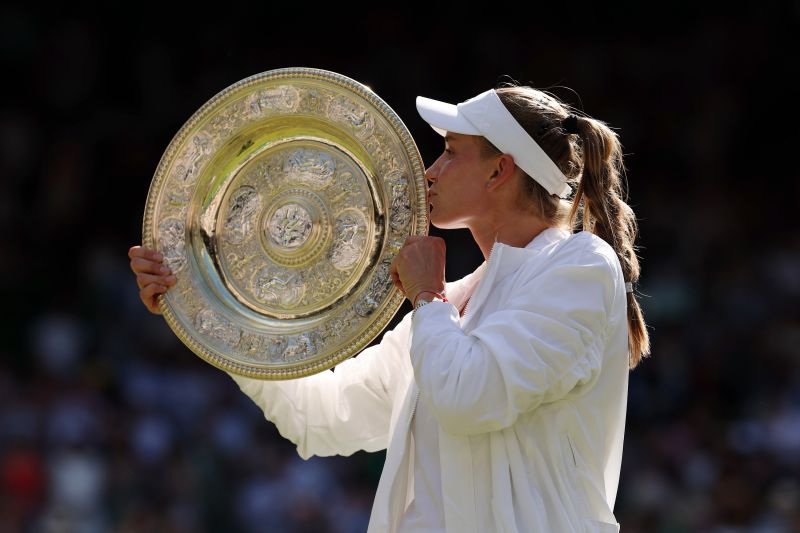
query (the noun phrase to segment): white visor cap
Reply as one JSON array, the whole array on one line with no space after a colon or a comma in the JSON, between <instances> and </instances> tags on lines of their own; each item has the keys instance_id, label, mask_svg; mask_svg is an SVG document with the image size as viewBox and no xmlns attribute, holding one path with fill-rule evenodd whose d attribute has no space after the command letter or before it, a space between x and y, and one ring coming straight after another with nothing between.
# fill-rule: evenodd
<instances>
[{"instance_id":1,"label":"white visor cap","mask_svg":"<svg viewBox=\"0 0 800 533\"><path fill-rule=\"evenodd\" d=\"M444 137L448 131L461 134L482 136L504 153L510 154L518 166L547 190L551 194L564 198L570 193L571 189L565 176L550 158L513 117L502 102L493 88L462 103L454 105L419 96L416 100L416 106L420 115L438 133Z\"/></svg>"}]
</instances>

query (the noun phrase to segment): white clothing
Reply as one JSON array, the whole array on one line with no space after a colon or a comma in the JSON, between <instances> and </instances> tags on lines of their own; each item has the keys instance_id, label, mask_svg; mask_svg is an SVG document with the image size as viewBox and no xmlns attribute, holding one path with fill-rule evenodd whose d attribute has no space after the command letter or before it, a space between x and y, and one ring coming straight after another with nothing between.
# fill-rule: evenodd
<instances>
[{"instance_id":1,"label":"white clothing","mask_svg":"<svg viewBox=\"0 0 800 533\"><path fill-rule=\"evenodd\" d=\"M548 228L522 249L496 242L488 259L474 273L446 286L449 303L433 302L408 315L379 342L338 366L335 372L324 372L302 379L272 382L233 376L243 391L258 404L284 437L295 443L302 458L387 449L386 459L374 502L368 531L396 533L399 520L414 497L414 474L410 427L414 401L424 402L438 424L439 459L446 530L453 533L619 531L613 514L622 454L628 379L626 296L621 268L613 249L595 234ZM475 287L463 321L456 311Z\"/></svg>"},{"instance_id":2,"label":"white clothing","mask_svg":"<svg viewBox=\"0 0 800 533\"><path fill-rule=\"evenodd\" d=\"M441 475L441 464L439 459L438 424L424 401L418 399L411 422L411 432L414 475L413 492L413 499L400 519L397 533L439 533L445 531L445 525Z\"/></svg>"},{"instance_id":3,"label":"white clothing","mask_svg":"<svg viewBox=\"0 0 800 533\"><path fill-rule=\"evenodd\" d=\"M411 420L411 453L413 457L414 471L413 499L400 519L397 533L439 533L445 531L443 498L441 480L441 464L439 459L438 424L424 401L416 399ZM465 301L472 293L464 293Z\"/></svg>"}]
</instances>

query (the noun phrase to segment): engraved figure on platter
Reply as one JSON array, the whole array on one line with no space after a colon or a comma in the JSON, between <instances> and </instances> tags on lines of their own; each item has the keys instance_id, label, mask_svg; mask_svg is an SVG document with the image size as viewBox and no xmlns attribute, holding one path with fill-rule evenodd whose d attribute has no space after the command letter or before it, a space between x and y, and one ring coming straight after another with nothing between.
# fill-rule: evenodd
<instances>
[{"instance_id":1,"label":"engraved figure on platter","mask_svg":"<svg viewBox=\"0 0 800 533\"><path fill-rule=\"evenodd\" d=\"M276 272L269 268L263 268L256 273L253 288L253 292L258 300L265 303L286 307L290 307L295 305L301 301L305 292L305 283L300 274L289 271L280 271Z\"/></svg>"},{"instance_id":2,"label":"engraved figure on platter","mask_svg":"<svg viewBox=\"0 0 800 533\"><path fill-rule=\"evenodd\" d=\"M352 316L352 313L346 311L339 315L331 318L325 325L322 334L323 339L328 342L335 342L339 339L343 338L345 334L355 322L355 317ZM348 317L344 317L346 313Z\"/></svg>"},{"instance_id":3,"label":"engraved figure on platter","mask_svg":"<svg viewBox=\"0 0 800 533\"><path fill-rule=\"evenodd\" d=\"M243 115L246 110L245 104L241 101L235 101L224 108L211 118L202 131L206 132L217 142L226 139L243 125L245 118Z\"/></svg>"},{"instance_id":4,"label":"engraved figure on platter","mask_svg":"<svg viewBox=\"0 0 800 533\"><path fill-rule=\"evenodd\" d=\"M167 192L167 196L169 204L173 206L178 206L182 207L186 205L190 201L191 197L191 190L184 188L177 188L171 190ZM179 175L181 176L185 173L181 171Z\"/></svg>"},{"instance_id":5,"label":"engraved figure on platter","mask_svg":"<svg viewBox=\"0 0 800 533\"><path fill-rule=\"evenodd\" d=\"M367 135L371 133L374 127L374 120L368 111L363 107L343 96L331 100L328 109L328 114L333 120L342 121L353 127L360 136Z\"/></svg>"},{"instance_id":6,"label":"engraved figure on platter","mask_svg":"<svg viewBox=\"0 0 800 533\"><path fill-rule=\"evenodd\" d=\"M300 359L304 359L315 352L316 348L314 340L309 333L303 333L291 341L283 353L283 358L288 361Z\"/></svg>"},{"instance_id":7,"label":"engraved figure on platter","mask_svg":"<svg viewBox=\"0 0 800 533\"><path fill-rule=\"evenodd\" d=\"M321 97L318 90L313 89L309 89L305 91L305 94L301 98L299 107L306 111L317 112L321 101Z\"/></svg>"},{"instance_id":8,"label":"engraved figure on platter","mask_svg":"<svg viewBox=\"0 0 800 533\"><path fill-rule=\"evenodd\" d=\"M228 215L225 224L223 233L225 240L232 244L240 244L247 240L252 234L252 219L254 214L258 211L261 201L259 196L255 188L250 186L242 186L232 194L229 200Z\"/></svg>"},{"instance_id":9,"label":"engraved figure on platter","mask_svg":"<svg viewBox=\"0 0 800 533\"><path fill-rule=\"evenodd\" d=\"M391 263L384 261L377 266L375 275L363 296L356 304L354 309L359 316L366 317L373 313L377 309L381 302L384 294L388 291L392 284L390 273L390 269Z\"/></svg>"},{"instance_id":10,"label":"engraved figure on platter","mask_svg":"<svg viewBox=\"0 0 800 533\"><path fill-rule=\"evenodd\" d=\"M339 215L334 226L334 235L332 248L330 258L333 265L340 270L344 270L350 267L359 260L363 251L366 237L365 233L366 225L361 215L356 211L348 210Z\"/></svg>"},{"instance_id":11,"label":"engraved figure on platter","mask_svg":"<svg viewBox=\"0 0 800 533\"><path fill-rule=\"evenodd\" d=\"M241 335L241 331L225 319L219 316L210 309L203 309L198 314L195 321L195 326L199 332L219 340L230 347L234 347L238 345Z\"/></svg>"},{"instance_id":12,"label":"engraved figure on platter","mask_svg":"<svg viewBox=\"0 0 800 533\"><path fill-rule=\"evenodd\" d=\"M249 96L247 99L246 105L252 117L258 117L271 110L275 110L285 112L292 112L296 110L300 100L299 91L294 87L287 85L282 85L278 87L262 90Z\"/></svg>"},{"instance_id":13,"label":"engraved figure on platter","mask_svg":"<svg viewBox=\"0 0 800 533\"><path fill-rule=\"evenodd\" d=\"M256 359L263 359L264 354L263 351L265 340L262 336L257 333L247 331L243 331L239 345L240 354L241 353L246 356Z\"/></svg>"},{"instance_id":14,"label":"engraved figure on platter","mask_svg":"<svg viewBox=\"0 0 800 533\"><path fill-rule=\"evenodd\" d=\"M185 226L183 220L175 218L166 218L160 223L158 237L159 247L164 257L164 261L173 272L177 272L184 267L186 262L185 255Z\"/></svg>"},{"instance_id":15,"label":"engraved figure on platter","mask_svg":"<svg viewBox=\"0 0 800 533\"><path fill-rule=\"evenodd\" d=\"M409 202L408 185L408 180L406 176L399 171L392 171L386 177L386 183L390 186L391 204L390 225L394 230L402 230L409 222L411 218L411 210Z\"/></svg>"},{"instance_id":16,"label":"engraved figure on platter","mask_svg":"<svg viewBox=\"0 0 800 533\"><path fill-rule=\"evenodd\" d=\"M313 227L313 223L311 217L306 209L300 205L291 203L278 208L271 218L268 227L268 232L274 242L282 247L291 249L296 248L305 243L309 236Z\"/></svg>"},{"instance_id":17,"label":"engraved figure on platter","mask_svg":"<svg viewBox=\"0 0 800 533\"><path fill-rule=\"evenodd\" d=\"M271 336L266 338L266 353L270 360L274 361L283 357L288 342L286 337L281 335Z\"/></svg>"},{"instance_id":18,"label":"engraved figure on platter","mask_svg":"<svg viewBox=\"0 0 800 533\"><path fill-rule=\"evenodd\" d=\"M199 172L199 168L205 155L207 154L210 148L210 143L209 138L204 135L195 135L192 139L191 146L185 160L185 164L178 165L179 175L186 186L190 184L197 178Z\"/></svg>"},{"instance_id":19,"label":"engraved figure on platter","mask_svg":"<svg viewBox=\"0 0 800 533\"><path fill-rule=\"evenodd\" d=\"M319 189L326 187L331 183L336 169L336 164L334 158L326 153L310 149L302 148L296 150L289 155L284 163L283 171L288 181L304 184Z\"/></svg>"}]
</instances>

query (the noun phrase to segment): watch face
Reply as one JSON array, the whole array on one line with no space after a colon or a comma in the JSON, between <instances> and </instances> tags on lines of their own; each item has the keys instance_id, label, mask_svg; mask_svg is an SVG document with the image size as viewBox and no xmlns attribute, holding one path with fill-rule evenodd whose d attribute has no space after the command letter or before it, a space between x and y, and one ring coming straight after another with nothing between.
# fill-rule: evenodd
<instances>
[{"instance_id":1,"label":"watch face","mask_svg":"<svg viewBox=\"0 0 800 533\"><path fill-rule=\"evenodd\" d=\"M405 300L388 273L392 261L409 235L425 235L428 226L424 165L411 135L394 111L369 88L338 73L315 69L295 68L264 72L231 85L203 105L180 130L165 151L150 186L143 224L143 244L160 251L179 282L158 300L160 308L172 330L194 353L213 365L235 374L265 379L288 379L313 374L330 368L363 349L383 330Z\"/></svg>"},{"instance_id":2,"label":"watch face","mask_svg":"<svg viewBox=\"0 0 800 533\"><path fill-rule=\"evenodd\" d=\"M438 297L434 297L434 298L430 300L420 299L417 303L415 307L415 309L432 302L432 301L443 302L443 300L442 299Z\"/></svg>"}]
</instances>

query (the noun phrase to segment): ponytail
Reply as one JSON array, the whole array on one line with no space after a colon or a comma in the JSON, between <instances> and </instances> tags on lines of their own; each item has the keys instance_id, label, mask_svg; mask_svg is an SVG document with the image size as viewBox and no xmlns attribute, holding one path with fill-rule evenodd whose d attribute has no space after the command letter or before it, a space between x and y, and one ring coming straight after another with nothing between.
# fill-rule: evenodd
<instances>
[{"instance_id":1,"label":"ponytail","mask_svg":"<svg viewBox=\"0 0 800 533\"><path fill-rule=\"evenodd\" d=\"M602 122L586 117L577 117L576 134L580 137L583 157L583 170L568 218L570 226L575 229L580 215L582 229L590 231L610 244L617 254L626 282L636 283L640 275L640 267L634 244L637 234L637 223L633 211L622 198L623 191L621 181L624 171L621 145L616 134ZM639 302L634 292L626 292L627 307L629 350L629 367L634 368L650 351L650 341Z\"/></svg>"}]
</instances>

